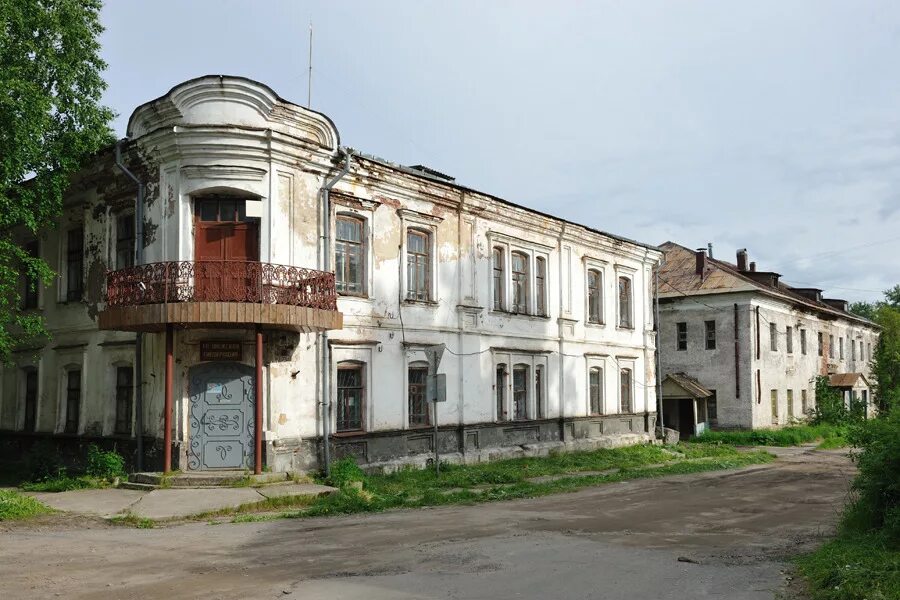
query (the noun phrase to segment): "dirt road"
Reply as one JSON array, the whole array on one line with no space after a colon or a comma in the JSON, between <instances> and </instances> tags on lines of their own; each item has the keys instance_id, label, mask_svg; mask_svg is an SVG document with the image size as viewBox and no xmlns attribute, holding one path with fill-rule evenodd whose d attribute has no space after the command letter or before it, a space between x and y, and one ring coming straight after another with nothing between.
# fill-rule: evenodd
<instances>
[{"instance_id":1,"label":"dirt road","mask_svg":"<svg viewBox=\"0 0 900 600\"><path fill-rule=\"evenodd\" d=\"M104 527L15 530L0 533L0 598L86 598L171 599L180 598L413 599L653 599L722 598L742 600L770 598L785 584L785 557L818 543L830 530L846 494L853 468L843 453L794 449L772 464L738 470L622 483L530 500L347 517L214 525L197 523L150 530Z\"/></svg>"}]
</instances>

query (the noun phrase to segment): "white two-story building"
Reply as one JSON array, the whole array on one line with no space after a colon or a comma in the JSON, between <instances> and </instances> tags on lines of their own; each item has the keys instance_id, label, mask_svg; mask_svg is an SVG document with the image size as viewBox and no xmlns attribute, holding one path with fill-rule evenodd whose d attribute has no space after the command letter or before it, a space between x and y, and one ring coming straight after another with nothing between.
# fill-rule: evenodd
<instances>
[{"instance_id":1,"label":"white two-story building","mask_svg":"<svg viewBox=\"0 0 900 600\"><path fill-rule=\"evenodd\" d=\"M53 338L47 345L19 350L16 364L3 370L0 405L0 439L21 448L41 436L68 445L96 439L133 454L140 431L146 468L306 470L321 467L323 459L350 456L367 465L425 462L437 445L446 460L471 461L571 447L633 443L653 437L656 408L651 274L661 256L659 249L540 213L456 183L453 178L421 166L405 167L343 148L335 125L326 116L285 101L263 84L239 77L208 76L185 82L133 112L125 141L100 153L75 179L66 196L64 219L38 240L25 240L60 273L56 284L28 295L29 309L43 311ZM433 405L426 396L427 348L442 344L445 348L438 372L446 376L446 401Z\"/></svg>"}]
</instances>

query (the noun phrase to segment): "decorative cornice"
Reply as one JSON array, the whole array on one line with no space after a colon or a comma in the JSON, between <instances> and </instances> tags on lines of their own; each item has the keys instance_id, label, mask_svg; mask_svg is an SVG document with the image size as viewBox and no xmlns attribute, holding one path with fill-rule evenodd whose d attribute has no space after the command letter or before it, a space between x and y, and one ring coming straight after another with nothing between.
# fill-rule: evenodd
<instances>
[{"instance_id":1,"label":"decorative cornice","mask_svg":"<svg viewBox=\"0 0 900 600\"><path fill-rule=\"evenodd\" d=\"M266 169L235 165L185 165L181 169L183 175L189 179L211 179L241 181L261 181L267 173Z\"/></svg>"}]
</instances>

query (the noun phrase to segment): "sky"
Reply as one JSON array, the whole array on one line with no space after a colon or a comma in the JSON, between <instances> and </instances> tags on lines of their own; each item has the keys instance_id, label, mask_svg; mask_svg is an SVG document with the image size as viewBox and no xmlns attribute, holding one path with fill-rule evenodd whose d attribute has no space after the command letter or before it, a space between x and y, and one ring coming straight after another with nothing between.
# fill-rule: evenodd
<instances>
[{"instance_id":1,"label":"sky","mask_svg":"<svg viewBox=\"0 0 900 600\"><path fill-rule=\"evenodd\" d=\"M712 242L714 257L733 261L737 248L747 248L758 269L778 271L789 285L825 288L827 296L871 301L900 280L900 4L895 1L582 1L380 2L256 0L108 0L103 12L103 55L108 64L105 103L119 113L113 127L123 137L131 110L185 80L205 74L242 75L268 84L282 97L305 106L307 98L309 23L313 25L312 107L332 117L344 145L403 164L424 164L455 177L459 183L579 223L655 245L670 240L695 249Z\"/></svg>"}]
</instances>

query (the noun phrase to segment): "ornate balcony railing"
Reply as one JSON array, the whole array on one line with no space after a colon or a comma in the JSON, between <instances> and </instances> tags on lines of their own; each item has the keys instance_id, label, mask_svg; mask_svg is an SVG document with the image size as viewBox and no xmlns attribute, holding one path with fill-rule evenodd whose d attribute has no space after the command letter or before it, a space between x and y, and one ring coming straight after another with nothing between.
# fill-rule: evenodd
<instances>
[{"instance_id":1,"label":"ornate balcony railing","mask_svg":"<svg viewBox=\"0 0 900 600\"><path fill-rule=\"evenodd\" d=\"M107 274L107 307L118 307L191 302L227 302L265 304L280 304L334 311L338 309L334 274L305 268L257 262L225 260L221 261L187 261L151 263L112 271Z\"/></svg>"}]
</instances>

